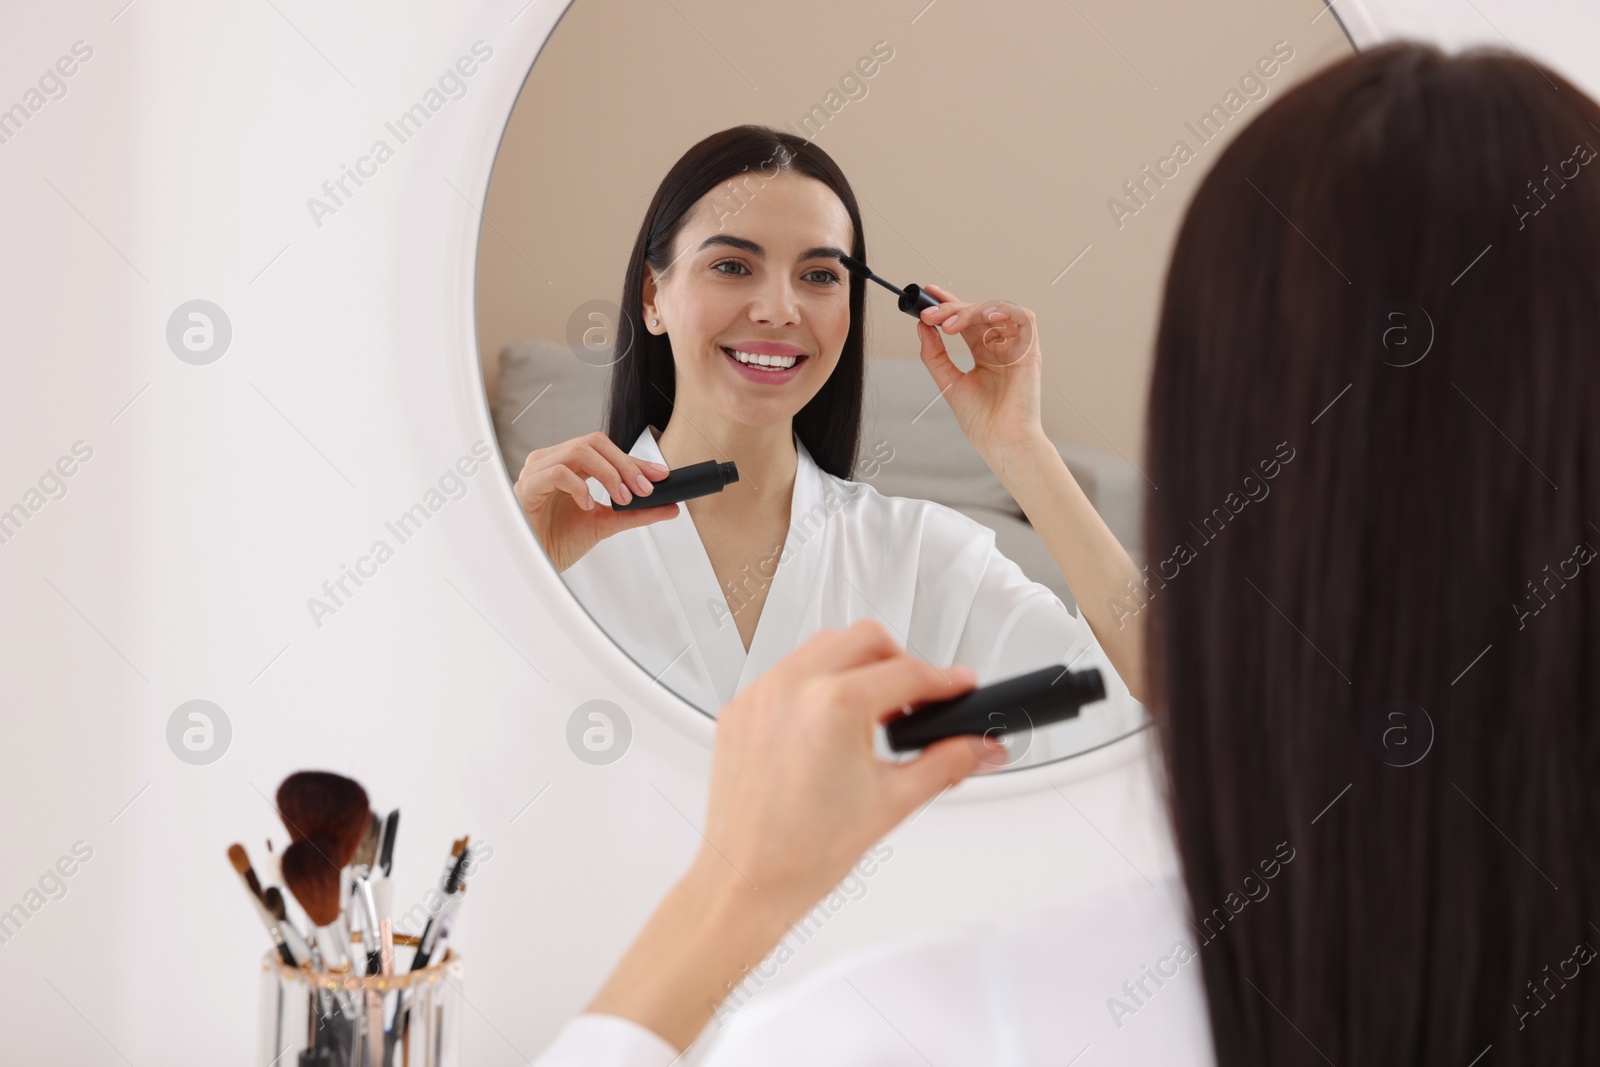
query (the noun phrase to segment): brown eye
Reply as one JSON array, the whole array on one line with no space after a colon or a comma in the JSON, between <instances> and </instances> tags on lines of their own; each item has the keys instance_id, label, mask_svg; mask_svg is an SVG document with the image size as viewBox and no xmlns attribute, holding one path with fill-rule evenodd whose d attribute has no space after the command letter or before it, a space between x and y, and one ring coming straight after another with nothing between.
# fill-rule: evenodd
<instances>
[{"instance_id":1,"label":"brown eye","mask_svg":"<svg viewBox=\"0 0 1600 1067\"><path fill-rule=\"evenodd\" d=\"M742 276L741 273L722 271L719 268L726 266L731 266L738 267L740 272L744 273L748 273L743 264L736 260L719 261L711 267L712 271L724 274L730 276Z\"/></svg>"}]
</instances>

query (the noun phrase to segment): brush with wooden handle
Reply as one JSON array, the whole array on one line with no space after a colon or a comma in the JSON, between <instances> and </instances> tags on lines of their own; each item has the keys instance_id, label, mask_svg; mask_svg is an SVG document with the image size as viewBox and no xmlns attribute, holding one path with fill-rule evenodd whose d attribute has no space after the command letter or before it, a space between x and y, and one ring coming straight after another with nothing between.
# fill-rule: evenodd
<instances>
[{"instance_id":1,"label":"brush with wooden handle","mask_svg":"<svg viewBox=\"0 0 1600 1067\"><path fill-rule=\"evenodd\" d=\"M274 919L286 945L294 958L296 966L308 966L311 959L310 949L297 927L288 918L286 904L281 890L276 886L269 886L264 891L263 900L268 912Z\"/></svg>"},{"instance_id":2,"label":"brush with wooden handle","mask_svg":"<svg viewBox=\"0 0 1600 1067\"><path fill-rule=\"evenodd\" d=\"M252 904L274 944L282 960L289 966L298 966L299 961L295 958L275 918L271 916L265 904L262 888L243 846L236 843L228 847L228 857L234 869L241 877L251 897Z\"/></svg>"}]
</instances>

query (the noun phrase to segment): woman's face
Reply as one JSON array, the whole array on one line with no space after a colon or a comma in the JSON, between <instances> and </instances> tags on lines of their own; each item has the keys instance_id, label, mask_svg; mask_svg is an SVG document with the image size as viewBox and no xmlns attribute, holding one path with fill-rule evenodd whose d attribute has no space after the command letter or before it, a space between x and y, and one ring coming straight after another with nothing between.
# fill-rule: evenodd
<instances>
[{"instance_id":1,"label":"woman's face","mask_svg":"<svg viewBox=\"0 0 1600 1067\"><path fill-rule=\"evenodd\" d=\"M674 259L659 277L648 267L644 288L645 320L659 319L653 332L667 332L676 364L676 407L716 411L731 422L766 427L792 418L822 387L836 365L850 327L849 276L836 256L853 248L853 226L844 205L827 185L807 176L782 171L773 179L752 178L735 194L732 181L709 192L690 210L674 244Z\"/></svg>"}]
</instances>

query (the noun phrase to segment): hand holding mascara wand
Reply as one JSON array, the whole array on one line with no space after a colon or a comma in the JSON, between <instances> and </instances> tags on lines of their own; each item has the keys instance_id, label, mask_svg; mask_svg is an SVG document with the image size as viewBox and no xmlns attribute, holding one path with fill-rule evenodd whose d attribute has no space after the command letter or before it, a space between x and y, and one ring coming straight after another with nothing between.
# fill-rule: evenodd
<instances>
[{"instance_id":1,"label":"hand holding mascara wand","mask_svg":"<svg viewBox=\"0 0 1600 1067\"><path fill-rule=\"evenodd\" d=\"M1034 312L1001 299L975 304L962 302L942 286L921 287L913 283L901 289L882 279L853 257L841 254L840 261L851 273L874 281L897 294L899 310L918 319L922 347L921 357L965 434L1004 483L1004 453L1045 438L1040 415L1041 358ZM950 359L939 336L939 329L960 333L975 361L971 371L963 372Z\"/></svg>"},{"instance_id":2,"label":"hand holding mascara wand","mask_svg":"<svg viewBox=\"0 0 1600 1067\"><path fill-rule=\"evenodd\" d=\"M1116 672L1135 700L1143 700L1145 620L1142 615L1126 626L1107 605L1121 603L1127 582L1139 583L1142 574L1077 481L1042 425L1043 355L1037 314L1031 309L1003 299L965 302L941 285L916 292L938 301L914 312L905 302L900 306L919 319L920 358L961 429L1041 536ZM973 366L965 372L953 361L945 346L945 335L959 334L972 355Z\"/></svg>"},{"instance_id":3,"label":"hand holding mascara wand","mask_svg":"<svg viewBox=\"0 0 1600 1067\"><path fill-rule=\"evenodd\" d=\"M1142 701L1144 618L1127 627L1095 604L1121 603L1125 581L1140 582L1141 573L1076 481L1042 427L1041 406L1043 360L1036 314L1030 309L1002 299L965 303L943 286L898 288L873 273L860 261L842 254L839 261L853 274L876 282L897 294L899 310L919 319L920 357L964 433L1045 540L1081 610L1134 699ZM960 334L971 353L974 367L964 372L953 362L939 331Z\"/></svg>"}]
</instances>

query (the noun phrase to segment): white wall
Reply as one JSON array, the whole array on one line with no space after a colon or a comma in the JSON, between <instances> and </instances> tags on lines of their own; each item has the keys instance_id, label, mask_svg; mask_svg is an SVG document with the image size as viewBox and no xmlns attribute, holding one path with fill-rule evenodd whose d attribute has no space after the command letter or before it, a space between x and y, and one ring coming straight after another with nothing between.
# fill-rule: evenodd
<instances>
[{"instance_id":1,"label":"white wall","mask_svg":"<svg viewBox=\"0 0 1600 1067\"><path fill-rule=\"evenodd\" d=\"M0 506L12 505L79 439L94 454L0 549L0 670L6 692L0 909L24 903L48 866L82 840L94 853L0 948L0 1062L244 1064L254 1056L258 962L267 945L224 854L237 839L261 862L265 835L285 838L267 799L290 770L336 768L362 780L380 809L402 806L397 899L403 908L433 882L452 838L466 831L496 849L474 882L456 937L467 959L464 1043L470 1064L523 1063L580 1007L699 842L711 723L658 689L587 625L537 551L496 468L483 470L335 614L315 626L305 601L356 558L478 438L492 442L471 344L476 213L501 125L559 3L316 5L288 0L228 7L192 0L117 1L11 11L0 36L0 106L10 106L79 39L94 53L0 150L6 220ZM1162 861L1138 829L1153 809L1134 783L1112 775L1071 794L1082 816L1046 785L1138 755L1129 745L1024 782L1025 795L978 803L953 792L893 838L895 857L777 980L783 984L851 943L940 921L1059 900L1109 880L1138 877L1099 830L1155 877ZM306 204L479 39L494 50L461 99L447 104L335 213L315 225ZM569 713L595 697L617 701L634 723L633 748L609 768L581 764L564 742ZM164 338L173 309L197 297L221 305L233 325L231 347L208 366L179 361ZM197 697L222 707L234 731L224 757L204 767L180 762L165 740L169 715Z\"/></svg>"},{"instance_id":2,"label":"white wall","mask_svg":"<svg viewBox=\"0 0 1600 1067\"><path fill-rule=\"evenodd\" d=\"M1600 6L1589 0L1335 0L1332 6L1339 13L1358 47L1365 47L1376 41L1399 38L1429 40L1454 52L1479 45L1514 49L1559 71L1590 95L1600 97Z\"/></svg>"}]
</instances>

